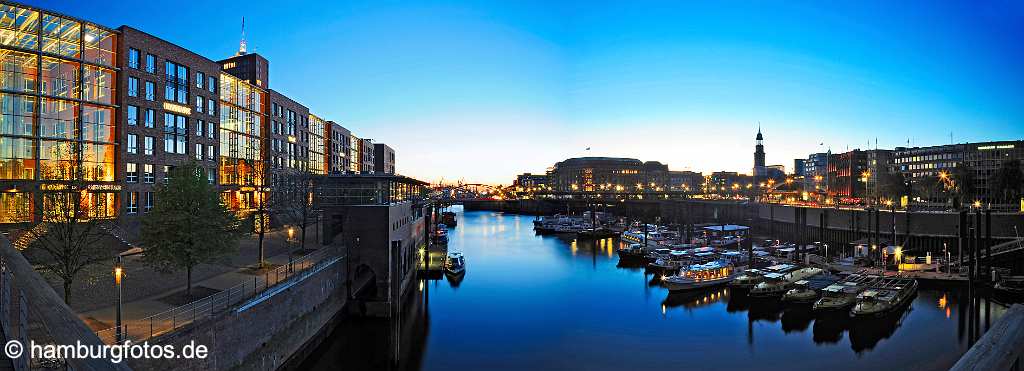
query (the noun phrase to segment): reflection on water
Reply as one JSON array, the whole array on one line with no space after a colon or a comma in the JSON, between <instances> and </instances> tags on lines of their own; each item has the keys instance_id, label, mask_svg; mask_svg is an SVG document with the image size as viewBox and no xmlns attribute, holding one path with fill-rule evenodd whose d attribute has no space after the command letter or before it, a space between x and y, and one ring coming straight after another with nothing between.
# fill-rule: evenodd
<instances>
[{"instance_id":1,"label":"reflection on water","mask_svg":"<svg viewBox=\"0 0 1024 371\"><path fill-rule=\"evenodd\" d=\"M908 306L885 317L853 320L845 312L817 313L808 305L788 305L775 300L752 300L742 292L723 287L701 291L670 293L661 287L656 276L645 272L643 263L620 261L616 255L617 240L577 241L562 236L534 236L530 217L488 212L459 213L459 224L450 236L449 249L465 253L468 271L463 277L423 276L400 320L346 318L327 342L310 356L303 368L327 370L336 368L414 370L488 369L641 369L664 368L738 369L756 367L760 369L948 369L1005 310L1006 306L970 289L942 289L922 284L917 296Z\"/></svg>"}]
</instances>

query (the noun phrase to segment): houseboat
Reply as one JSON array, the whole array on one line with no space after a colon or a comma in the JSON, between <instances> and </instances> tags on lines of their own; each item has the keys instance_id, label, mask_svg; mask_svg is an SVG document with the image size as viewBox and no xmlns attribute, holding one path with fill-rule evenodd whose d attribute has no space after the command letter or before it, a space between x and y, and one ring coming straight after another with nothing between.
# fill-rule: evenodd
<instances>
[{"instance_id":1,"label":"houseboat","mask_svg":"<svg viewBox=\"0 0 1024 371\"><path fill-rule=\"evenodd\" d=\"M707 263L691 265L680 270L678 274L662 278L662 283L671 291L681 291L692 290L727 284L736 278L736 272L732 264L725 260L718 260Z\"/></svg>"}]
</instances>

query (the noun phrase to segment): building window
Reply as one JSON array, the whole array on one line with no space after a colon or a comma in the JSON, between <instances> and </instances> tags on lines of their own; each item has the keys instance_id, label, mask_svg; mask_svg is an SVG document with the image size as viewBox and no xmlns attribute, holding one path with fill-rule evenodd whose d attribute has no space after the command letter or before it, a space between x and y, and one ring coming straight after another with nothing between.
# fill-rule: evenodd
<instances>
[{"instance_id":1,"label":"building window","mask_svg":"<svg viewBox=\"0 0 1024 371\"><path fill-rule=\"evenodd\" d=\"M216 78L212 76L208 76L207 90L212 93L216 93L216 86L217 88Z\"/></svg>"},{"instance_id":2,"label":"building window","mask_svg":"<svg viewBox=\"0 0 1024 371\"><path fill-rule=\"evenodd\" d=\"M172 179L171 175L174 168L174 167L169 165L165 165L163 168L164 177L163 179L163 183L166 184Z\"/></svg>"},{"instance_id":3,"label":"building window","mask_svg":"<svg viewBox=\"0 0 1024 371\"><path fill-rule=\"evenodd\" d=\"M127 213L130 214L134 214L138 212L138 192L128 192Z\"/></svg>"},{"instance_id":4,"label":"building window","mask_svg":"<svg viewBox=\"0 0 1024 371\"><path fill-rule=\"evenodd\" d=\"M143 179L144 183L152 184L155 180L154 169L152 164L143 164Z\"/></svg>"},{"instance_id":5,"label":"building window","mask_svg":"<svg viewBox=\"0 0 1024 371\"><path fill-rule=\"evenodd\" d=\"M156 58L155 56L151 54L147 54L146 57L146 72L153 73L155 73L156 62Z\"/></svg>"},{"instance_id":6,"label":"building window","mask_svg":"<svg viewBox=\"0 0 1024 371\"><path fill-rule=\"evenodd\" d=\"M215 129L214 127L215 123L213 122L208 122L207 125L207 134L208 138L213 139L215 138Z\"/></svg>"},{"instance_id":7,"label":"building window","mask_svg":"<svg viewBox=\"0 0 1024 371\"><path fill-rule=\"evenodd\" d=\"M154 204L154 193L152 192L145 192L145 204L144 211L149 213L152 209Z\"/></svg>"},{"instance_id":8,"label":"building window","mask_svg":"<svg viewBox=\"0 0 1024 371\"><path fill-rule=\"evenodd\" d=\"M127 124L131 126L136 126L137 124L139 109L137 106L127 105Z\"/></svg>"},{"instance_id":9,"label":"building window","mask_svg":"<svg viewBox=\"0 0 1024 371\"><path fill-rule=\"evenodd\" d=\"M145 121L144 123L146 128L154 128L155 126L155 111L151 109L147 109L146 112Z\"/></svg>"},{"instance_id":10,"label":"building window","mask_svg":"<svg viewBox=\"0 0 1024 371\"><path fill-rule=\"evenodd\" d=\"M126 182L131 183L136 183L138 180L138 168L136 163L126 163Z\"/></svg>"},{"instance_id":11,"label":"building window","mask_svg":"<svg viewBox=\"0 0 1024 371\"><path fill-rule=\"evenodd\" d=\"M151 101L155 100L155 85L154 83L150 81L146 81L145 84L145 99Z\"/></svg>"},{"instance_id":12,"label":"building window","mask_svg":"<svg viewBox=\"0 0 1024 371\"><path fill-rule=\"evenodd\" d=\"M133 48L129 48L128 55L128 67L135 69L139 69L139 51Z\"/></svg>"},{"instance_id":13,"label":"building window","mask_svg":"<svg viewBox=\"0 0 1024 371\"><path fill-rule=\"evenodd\" d=\"M211 161L215 160L215 146L213 145L208 145L207 148L207 159Z\"/></svg>"},{"instance_id":14,"label":"building window","mask_svg":"<svg viewBox=\"0 0 1024 371\"><path fill-rule=\"evenodd\" d=\"M196 122L195 131L195 135L200 138L204 136L203 132L205 127L205 123L204 120L197 120Z\"/></svg>"},{"instance_id":15,"label":"building window","mask_svg":"<svg viewBox=\"0 0 1024 371\"><path fill-rule=\"evenodd\" d=\"M188 73L186 67L168 60L165 63L165 99L169 101L175 101L181 104L188 104Z\"/></svg>"},{"instance_id":16,"label":"building window","mask_svg":"<svg viewBox=\"0 0 1024 371\"><path fill-rule=\"evenodd\" d=\"M155 143L154 137L148 136L147 135L144 139L144 154L147 155L153 155L154 151L154 141Z\"/></svg>"},{"instance_id":17,"label":"building window","mask_svg":"<svg viewBox=\"0 0 1024 371\"><path fill-rule=\"evenodd\" d=\"M128 77L127 95L133 97L137 97L138 95L138 84L139 80L137 78L133 77Z\"/></svg>"},{"instance_id":18,"label":"building window","mask_svg":"<svg viewBox=\"0 0 1024 371\"><path fill-rule=\"evenodd\" d=\"M187 121L186 117L168 113L164 113L164 126L165 152L170 153L187 154L186 149Z\"/></svg>"},{"instance_id":19,"label":"building window","mask_svg":"<svg viewBox=\"0 0 1024 371\"><path fill-rule=\"evenodd\" d=\"M201 89L203 89L205 81L205 74L202 72L198 72L197 70L196 75L196 88Z\"/></svg>"},{"instance_id":20,"label":"building window","mask_svg":"<svg viewBox=\"0 0 1024 371\"><path fill-rule=\"evenodd\" d=\"M216 174L216 169L210 169L207 171L207 175L208 183L211 184L215 184Z\"/></svg>"},{"instance_id":21,"label":"building window","mask_svg":"<svg viewBox=\"0 0 1024 371\"><path fill-rule=\"evenodd\" d=\"M195 101L196 111L201 113L204 109L204 101L203 97L197 95Z\"/></svg>"},{"instance_id":22,"label":"building window","mask_svg":"<svg viewBox=\"0 0 1024 371\"><path fill-rule=\"evenodd\" d=\"M195 151L194 153L195 159L200 161L203 160L203 154L204 148L203 144L199 143L195 143Z\"/></svg>"},{"instance_id":23,"label":"building window","mask_svg":"<svg viewBox=\"0 0 1024 371\"><path fill-rule=\"evenodd\" d=\"M137 145L138 147L137 139L137 135L135 134L128 134L127 137L127 152L130 154L137 154Z\"/></svg>"},{"instance_id":24,"label":"building window","mask_svg":"<svg viewBox=\"0 0 1024 371\"><path fill-rule=\"evenodd\" d=\"M214 99L208 99L207 102L207 113L210 115L214 116L216 115L216 111L215 107L216 107Z\"/></svg>"}]
</instances>

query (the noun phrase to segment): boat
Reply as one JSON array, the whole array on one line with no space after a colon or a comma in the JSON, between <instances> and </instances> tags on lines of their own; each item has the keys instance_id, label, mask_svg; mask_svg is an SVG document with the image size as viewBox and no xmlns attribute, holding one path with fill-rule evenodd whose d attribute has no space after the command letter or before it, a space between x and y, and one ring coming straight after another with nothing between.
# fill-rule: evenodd
<instances>
[{"instance_id":1,"label":"boat","mask_svg":"<svg viewBox=\"0 0 1024 371\"><path fill-rule=\"evenodd\" d=\"M447 256L444 266L445 273L454 276L461 275L465 273L465 261L462 253L458 252L450 252Z\"/></svg>"},{"instance_id":2,"label":"boat","mask_svg":"<svg viewBox=\"0 0 1024 371\"><path fill-rule=\"evenodd\" d=\"M448 240L447 226L444 224L438 224L436 229L431 237L432 241L436 244L447 244Z\"/></svg>"},{"instance_id":3,"label":"boat","mask_svg":"<svg viewBox=\"0 0 1024 371\"><path fill-rule=\"evenodd\" d=\"M872 284L869 288L858 294L856 303L850 312L851 316L856 317L861 317L882 316L899 308L910 301L916 292L918 283L916 279L899 277L884 277Z\"/></svg>"},{"instance_id":4,"label":"boat","mask_svg":"<svg viewBox=\"0 0 1024 371\"><path fill-rule=\"evenodd\" d=\"M453 227L457 226L457 221L455 213L450 211L446 211L441 213L441 222L449 227Z\"/></svg>"},{"instance_id":5,"label":"boat","mask_svg":"<svg viewBox=\"0 0 1024 371\"><path fill-rule=\"evenodd\" d=\"M810 281L806 280L800 280L793 284L794 287L783 294L782 300L785 302L807 304L815 302L818 298L818 292L809 286Z\"/></svg>"},{"instance_id":6,"label":"boat","mask_svg":"<svg viewBox=\"0 0 1024 371\"><path fill-rule=\"evenodd\" d=\"M845 309L855 304L858 295L866 289L879 278L879 276L855 274L851 274L845 279L839 282L834 283L822 289L822 297L815 302L812 309L816 311L828 311Z\"/></svg>"},{"instance_id":7,"label":"boat","mask_svg":"<svg viewBox=\"0 0 1024 371\"><path fill-rule=\"evenodd\" d=\"M685 266L690 263L691 257L686 251L663 249L659 249L657 256L653 262L648 263L647 270L655 272L665 272L669 273L676 272Z\"/></svg>"},{"instance_id":8,"label":"boat","mask_svg":"<svg viewBox=\"0 0 1024 371\"><path fill-rule=\"evenodd\" d=\"M591 240L595 240L615 237L619 234L609 228L599 227L597 228L584 229L577 232L577 239Z\"/></svg>"},{"instance_id":9,"label":"boat","mask_svg":"<svg viewBox=\"0 0 1024 371\"><path fill-rule=\"evenodd\" d=\"M670 276L663 277L662 282L670 291L681 291L692 290L727 284L736 278L736 271L731 263L726 260L717 260L710 263L690 265L680 270L678 274Z\"/></svg>"},{"instance_id":10,"label":"boat","mask_svg":"<svg viewBox=\"0 0 1024 371\"><path fill-rule=\"evenodd\" d=\"M765 274L772 273L785 273L797 269L797 266L790 264L778 264L761 269L746 269L743 274L730 283L730 286L737 289L744 289L749 290L765 280Z\"/></svg>"},{"instance_id":11,"label":"boat","mask_svg":"<svg viewBox=\"0 0 1024 371\"><path fill-rule=\"evenodd\" d=\"M618 252L620 259L632 259L641 260L645 258L646 254L644 247L641 244L635 243L619 249Z\"/></svg>"},{"instance_id":12,"label":"boat","mask_svg":"<svg viewBox=\"0 0 1024 371\"><path fill-rule=\"evenodd\" d=\"M1012 296L1024 296L1024 276L1008 276L1003 278L994 285L994 290L1000 293Z\"/></svg>"},{"instance_id":13,"label":"boat","mask_svg":"<svg viewBox=\"0 0 1024 371\"><path fill-rule=\"evenodd\" d=\"M786 273L768 273L764 275L764 281L758 284L751 289L749 293L749 297L762 298L777 297L781 296L794 286L796 282L824 272L820 269L811 267L797 269Z\"/></svg>"}]
</instances>

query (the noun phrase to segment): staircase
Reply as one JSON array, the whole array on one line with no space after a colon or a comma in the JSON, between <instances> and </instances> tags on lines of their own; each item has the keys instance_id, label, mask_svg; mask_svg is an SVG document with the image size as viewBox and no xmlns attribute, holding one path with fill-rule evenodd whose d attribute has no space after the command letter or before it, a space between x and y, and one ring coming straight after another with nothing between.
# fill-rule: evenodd
<instances>
[{"instance_id":1,"label":"staircase","mask_svg":"<svg viewBox=\"0 0 1024 371\"><path fill-rule=\"evenodd\" d=\"M38 223L29 230L21 232L13 242L12 240L12 246L19 250L24 250L34 242L41 236L47 233L49 229L49 223Z\"/></svg>"},{"instance_id":2,"label":"staircase","mask_svg":"<svg viewBox=\"0 0 1024 371\"><path fill-rule=\"evenodd\" d=\"M136 249L138 246L130 241L128 237L128 233L116 223L100 223L99 228L120 242L129 247L129 249Z\"/></svg>"}]
</instances>

